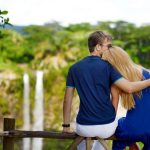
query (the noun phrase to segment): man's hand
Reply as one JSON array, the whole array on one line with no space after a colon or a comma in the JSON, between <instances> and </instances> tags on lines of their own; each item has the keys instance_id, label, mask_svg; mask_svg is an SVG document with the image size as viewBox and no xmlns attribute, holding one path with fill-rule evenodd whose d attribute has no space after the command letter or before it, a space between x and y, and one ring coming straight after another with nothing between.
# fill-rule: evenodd
<instances>
[{"instance_id":1,"label":"man's hand","mask_svg":"<svg viewBox=\"0 0 150 150\"><path fill-rule=\"evenodd\" d=\"M73 131L69 128L71 127L63 127L63 132L68 133L72 133Z\"/></svg>"}]
</instances>

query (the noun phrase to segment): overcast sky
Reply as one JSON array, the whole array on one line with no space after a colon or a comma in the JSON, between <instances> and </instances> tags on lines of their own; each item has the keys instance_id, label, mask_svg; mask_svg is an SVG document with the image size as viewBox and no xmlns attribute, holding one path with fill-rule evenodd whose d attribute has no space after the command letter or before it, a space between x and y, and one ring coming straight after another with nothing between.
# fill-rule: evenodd
<instances>
[{"instance_id":1,"label":"overcast sky","mask_svg":"<svg viewBox=\"0 0 150 150\"><path fill-rule=\"evenodd\" d=\"M98 21L110 21L123 20L131 22L137 24L135 25L140 25L150 23L150 0L0 0L0 9L2 10L6 10L10 11L8 17L10 18L10 22L13 24L18 25L29 25L34 24L41 25L48 22L57 21L64 25L72 24L77 23L88 22L92 24L96 23Z\"/></svg>"}]
</instances>

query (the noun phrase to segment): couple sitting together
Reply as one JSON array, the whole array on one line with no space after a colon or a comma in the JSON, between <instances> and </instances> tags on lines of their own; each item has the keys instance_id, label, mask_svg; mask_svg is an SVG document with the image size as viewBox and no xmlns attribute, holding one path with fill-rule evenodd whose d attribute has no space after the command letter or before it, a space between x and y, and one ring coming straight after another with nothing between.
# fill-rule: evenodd
<instances>
[{"instance_id":1,"label":"couple sitting together","mask_svg":"<svg viewBox=\"0 0 150 150\"><path fill-rule=\"evenodd\" d=\"M121 48L116 46L112 46L112 40L111 36L101 31L95 31L89 35L88 44L90 55L84 58L71 66L68 72L66 84L66 89L64 98L63 109L63 132L70 132L70 122L71 106L75 88L78 93L80 100L79 111L77 115L76 122L76 133L81 136L88 137L94 137L107 138L115 134L116 137L124 140L113 141L112 150L123 150L127 146L134 145L135 142L140 141L144 144L143 150L150 150L150 82L150 74L149 70L145 68L134 63L126 52ZM123 105L127 110L127 116L119 119L116 118L116 113L118 105L119 97L120 97ZM103 150L104 148L98 141L94 141L92 148L92 150ZM85 150L85 141L82 141L78 146L78 150Z\"/></svg>"}]
</instances>

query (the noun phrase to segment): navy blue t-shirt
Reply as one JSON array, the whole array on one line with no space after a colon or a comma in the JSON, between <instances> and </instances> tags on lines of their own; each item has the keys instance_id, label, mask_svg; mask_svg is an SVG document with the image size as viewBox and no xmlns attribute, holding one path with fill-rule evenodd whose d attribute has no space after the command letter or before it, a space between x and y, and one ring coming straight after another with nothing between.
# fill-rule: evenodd
<instances>
[{"instance_id":1,"label":"navy blue t-shirt","mask_svg":"<svg viewBox=\"0 0 150 150\"><path fill-rule=\"evenodd\" d=\"M97 125L110 123L114 121L116 115L115 110L110 99L110 88L111 84L115 82L122 77L109 63L101 59L100 57L96 56L88 56L71 66L68 73L66 86L69 87L67 88L72 87L76 88L77 91L80 99L80 103L79 110L77 117L77 123L84 125Z\"/></svg>"}]
</instances>

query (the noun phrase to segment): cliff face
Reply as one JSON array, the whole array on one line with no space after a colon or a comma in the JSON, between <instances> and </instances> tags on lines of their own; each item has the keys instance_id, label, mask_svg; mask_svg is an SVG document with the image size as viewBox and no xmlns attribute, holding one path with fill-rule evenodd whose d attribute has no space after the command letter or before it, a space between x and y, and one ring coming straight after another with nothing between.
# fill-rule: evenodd
<instances>
[{"instance_id":1,"label":"cliff face","mask_svg":"<svg viewBox=\"0 0 150 150\"><path fill-rule=\"evenodd\" d=\"M36 79L35 74L36 70L43 70L44 74L44 120L45 128L56 129L61 129L60 125L62 121L62 105L65 88L66 75L68 70L69 65L67 61L72 62L76 59L73 57L72 53L67 52L63 54L60 53L54 56L50 55L46 55L44 58L41 54L41 56L37 53L34 60L31 64L13 64L13 68L15 68L16 69L11 69L10 65L9 67L1 69L0 76L0 127L2 130L2 121L3 117L15 117L17 122L17 128L21 128L23 124L22 116L23 100L23 75L25 72L29 74L30 86L30 109L31 119L32 117L32 113L34 105L35 93L35 85ZM76 104L74 104L72 119L73 119L75 114ZM32 124L32 119L31 121L31 126Z\"/></svg>"}]
</instances>

